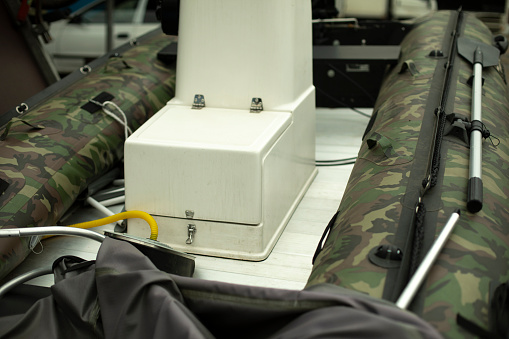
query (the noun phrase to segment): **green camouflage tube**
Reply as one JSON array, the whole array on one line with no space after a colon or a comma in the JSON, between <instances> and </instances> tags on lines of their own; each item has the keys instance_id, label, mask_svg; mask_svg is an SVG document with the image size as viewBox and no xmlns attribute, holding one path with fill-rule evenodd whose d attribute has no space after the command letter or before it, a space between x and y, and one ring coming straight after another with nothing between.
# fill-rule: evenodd
<instances>
[{"instance_id":1,"label":"green camouflage tube","mask_svg":"<svg viewBox=\"0 0 509 339\"><path fill-rule=\"evenodd\" d=\"M0 146L0 228L10 228L55 225L80 194L93 181L117 165L123 157L123 145L125 138L124 126L103 112L100 106L89 103L90 98L102 103L106 99L116 104L125 115L130 129L135 130L161 108L173 97L175 84L175 65L166 65L157 59L157 53L172 42L171 38L157 30L139 39L135 46L126 45L113 52L114 57L104 57L90 64L91 68L84 76L77 71L46 90L44 99L29 105L29 109L13 119L0 130L1 137ZM35 244L27 238L0 238L0 277L4 276L23 261ZM109 105L108 109L121 118L117 109Z\"/></svg>"},{"instance_id":2,"label":"green camouflage tube","mask_svg":"<svg viewBox=\"0 0 509 339\"><path fill-rule=\"evenodd\" d=\"M317 252L307 286L323 283L331 283L395 302L414 271L453 212L459 208L462 214L452 234L410 306L410 310L420 315L446 337L457 338L469 337L473 334L457 324L458 315L489 332L490 326L490 299L494 287L509 280L509 106L505 76L501 66L485 68L482 101L484 130L490 130L491 136L482 142L482 178L484 185L484 206L477 214L468 213L466 206L469 171L469 146L467 129L462 121L470 119L472 91L469 80L472 74L472 64L460 56L454 48L452 33L489 45L493 43L491 33L485 25L471 14L442 11L419 20L403 41L400 62L385 79L349 181L335 218L331 221L329 235ZM439 111L443 111L443 126L438 123ZM434 182L428 181L428 174L433 172ZM449 56L452 67L447 71Z\"/></svg>"}]
</instances>

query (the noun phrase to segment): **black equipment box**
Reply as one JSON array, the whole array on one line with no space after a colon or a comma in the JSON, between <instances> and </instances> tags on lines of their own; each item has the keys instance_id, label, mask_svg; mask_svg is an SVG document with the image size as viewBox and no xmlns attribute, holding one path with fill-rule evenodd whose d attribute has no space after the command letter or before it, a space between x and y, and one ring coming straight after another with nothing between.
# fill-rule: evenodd
<instances>
[{"instance_id":1,"label":"black equipment box","mask_svg":"<svg viewBox=\"0 0 509 339\"><path fill-rule=\"evenodd\" d=\"M353 20L345 23L338 19L316 20L313 27L313 77L316 90L316 106L321 107L373 107L384 76L388 68L397 63L400 51L399 44L412 26L400 22L368 20L364 21Z\"/></svg>"}]
</instances>

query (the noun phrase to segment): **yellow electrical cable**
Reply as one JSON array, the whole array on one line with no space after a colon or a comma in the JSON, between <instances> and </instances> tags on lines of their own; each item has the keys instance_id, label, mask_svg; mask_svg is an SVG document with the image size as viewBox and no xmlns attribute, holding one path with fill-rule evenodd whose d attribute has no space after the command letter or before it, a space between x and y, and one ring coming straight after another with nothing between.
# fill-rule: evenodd
<instances>
[{"instance_id":1,"label":"yellow electrical cable","mask_svg":"<svg viewBox=\"0 0 509 339\"><path fill-rule=\"evenodd\" d=\"M141 211L126 211L111 216L100 219L90 221L71 225L69 227L83 228L87 229L112 223L120 220L132 218L138 218L143 219L149 224L151 231L150 240L157 240L158 234L158 227L156 222L153 217L149 214L145 212Z\"/></svg>"}]
</instances>

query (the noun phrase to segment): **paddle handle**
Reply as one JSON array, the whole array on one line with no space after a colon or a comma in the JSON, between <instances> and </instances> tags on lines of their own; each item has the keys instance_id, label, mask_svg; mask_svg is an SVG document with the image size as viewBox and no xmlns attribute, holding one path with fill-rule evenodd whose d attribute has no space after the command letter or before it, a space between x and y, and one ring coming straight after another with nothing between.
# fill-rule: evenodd
<instances>
[{"instance_id":1,"label":"paddle handle","mask_svg":"<svg viewBox=\"0 0 509 339\"><path fill-rule=\"evenodd\" d=\"M482 209L483 203L482 196L483 198L483 186L482 179L478 177L471 177L468 182L467 201L467 208L469 212L474 213L478 212Z\"/></svg>"}]
</instances>

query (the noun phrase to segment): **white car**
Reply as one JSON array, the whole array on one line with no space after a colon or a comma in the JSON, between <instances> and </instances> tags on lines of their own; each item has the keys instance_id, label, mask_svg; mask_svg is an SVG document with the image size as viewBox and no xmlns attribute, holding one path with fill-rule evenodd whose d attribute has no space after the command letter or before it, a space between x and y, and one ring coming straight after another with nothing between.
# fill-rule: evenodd
<instances>
[{"instance_id":1,"label":"white car","mask_svg":"<svg viewBox=\"0 0 509 339\"><path fill-rule=\"evenodd\" d=\"M46 49L53 59L58 72L63 74L72 72L92 60L106 54L106 0L97 0L71 14L70 18L51 23L49 31L53 39L49 44L44 44ZM113 49L150 31L161 25L155 14L157 0L115 0L113 15Z\"/></svg>"}]
</instances>

